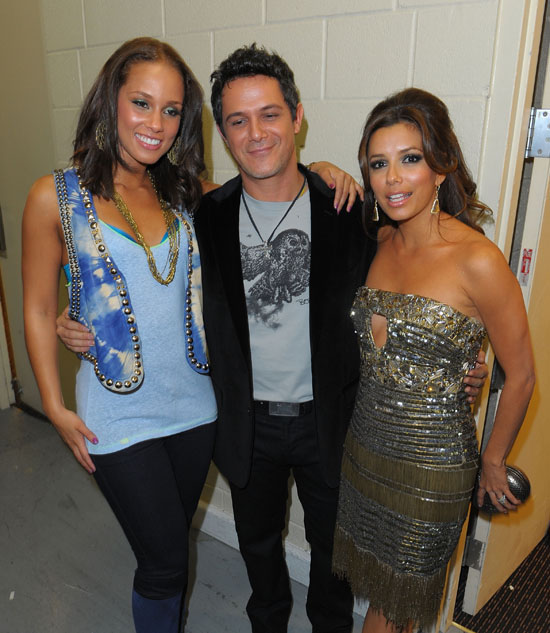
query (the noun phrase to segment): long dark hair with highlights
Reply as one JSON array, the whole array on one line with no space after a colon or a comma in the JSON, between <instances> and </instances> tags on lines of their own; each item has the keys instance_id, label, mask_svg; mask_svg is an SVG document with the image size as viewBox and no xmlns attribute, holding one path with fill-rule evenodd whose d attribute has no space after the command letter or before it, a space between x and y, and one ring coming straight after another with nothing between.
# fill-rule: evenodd
<instances>
[{"instance_id":1,"label":"long dark hair with highlights","mask_svg":"<svg viewBox=\"0 0 550 633\"><path fill-rule=\"evenodd\" d=\"M378 227L389 224L396 224L379 208L380 221L375 224L372 219L375 199L370 183L369 176L368 145L373 133L380 128L387 127L400 123L413 124L421 133L424 158L429 167L436 173L447 176L439 189L439 200L441 209L477 231L484 233L480 224L492 211L476 197L476 185L466 164L446 106L438 97L426 91L416 88L407 88L390 96L376 106L370 113L365 124L359 148L358 156L365 189L365 200L363 206L363 219L365 228L370 235Z\"/></svg>"},{"instance_id":2,"label":"long dark hair with highlights","mask_svg":"<svg viewBox=\"0 0 550 633\"><path fill-rule=\"evenodd\" d=\"M78 168L84 185L95 195L110 199L114 192L113 175L117 164L129 169L120 153L117 125L117 107L119 90L124 84L133 65L142 62L165 62L173 66L181 75L184 87L184 98L179 130L175 142L179 139L176 161L178 165L172 165L165 154L158 162L148 168L154 179L159 195L173 206L182 205L192 212L197 208L201 195L200 173L204 171L202 125L202 89L191 71L174 48L153 38L141 37L124 42L107 60L83 103L76 132L72 162ZM96 131L100 123L104 138L103 149L99 148L96 141Z\"/></svg>"}]
</instances>

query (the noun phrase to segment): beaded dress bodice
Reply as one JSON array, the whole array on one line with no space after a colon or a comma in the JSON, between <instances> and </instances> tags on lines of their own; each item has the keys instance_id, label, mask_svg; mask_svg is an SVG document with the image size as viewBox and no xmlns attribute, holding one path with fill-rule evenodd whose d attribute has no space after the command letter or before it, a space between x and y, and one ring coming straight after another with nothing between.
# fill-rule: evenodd
<instances>
[{"instance_id":1,"label":"beaded dress bodice","mask_svg":"<svg viewBox=\"0 0 550 633\"><path fill-rule=\"evenodd\" d=\"M463 377L474 364L486 330L481 323L450 306L426 297L361 287L357 292L351 315L359 338L362 366L361 377L356 406L360 406L361 433L375 451L390 457L399 454L402 459L404 447L409 460L427 463L466 461L477 457L475 430L463 386ZM373 313L383 315L387 321L387 338L384 345L377 347L373 339L371 326ZM407 420L407 429L400 425L399 420L401 411ZM455 435L455 441L450 441L449 433ZM399 447L395 444L399 432ZM388 433L388 421L392 430ZM457 429L457 420L462 421Z\"/></svg>"},{"instance_id":2,"label":"beaded dress bodice","mask_svg":"<svg viewBox=\"0 0 550 633\"><path fill-rule=\"evenodd\" d=\"M359 339L361 358L360 382L344 448L333 558L333 569L350 582L354 595L365 599L399 627L412 621L427 629L431 627L439 609L447 564L458 541L468 509L478 466L478 451L474 420L463 387L464 376L474 363L486 331L480 322L447 305L426 297L361 287L357 292L352 311L352 317ZM377 348L372 333L372 318L375 313L386 318L386 342Z\"/></svg>"}]
</instances>

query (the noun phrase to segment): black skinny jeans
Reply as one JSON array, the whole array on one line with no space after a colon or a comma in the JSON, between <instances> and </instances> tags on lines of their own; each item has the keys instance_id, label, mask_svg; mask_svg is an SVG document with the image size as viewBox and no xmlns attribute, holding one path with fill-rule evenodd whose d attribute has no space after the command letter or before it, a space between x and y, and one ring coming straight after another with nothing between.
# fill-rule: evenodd
<instances>
[{"instance_id":1,"label":"black skinny jeans","mask_svg":"<svg viewBox=\"0 0 550 633\"><path fill-rule=\"evenodd\" d=\"M104 455L91 455L96 468L95 478L119 522L132 548L137 560L137 568L134 579L134 588L137 593L148 599L164 599L186 591L188 574L188 552L189 530L192 518L197 506L212 456L216 423L210 423L172 436L145 441L120 451Z\"/></svg>"}]
</instances>

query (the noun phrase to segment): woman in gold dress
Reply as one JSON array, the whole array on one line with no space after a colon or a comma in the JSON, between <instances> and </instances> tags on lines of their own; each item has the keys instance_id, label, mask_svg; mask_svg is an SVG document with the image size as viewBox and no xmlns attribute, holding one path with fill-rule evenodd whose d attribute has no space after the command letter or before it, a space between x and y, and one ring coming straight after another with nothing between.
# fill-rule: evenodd
<instances>
[{"instance_id":1,"label":"woman in gold dress","mask_svg":"<svg viewBox=\"0 0 550 633\"><path fill-rule=\"evenodd\" d=\"M370 601L362 633L412 631L415 626L429 626L437 616L448 562L457 543L467 513L479 462L474 420L462 386L464 375L473 364L486 333L506 376L491 437L481 458L480 500L487 491L498 511L507 512L519 504L507 485L505 462L522 422L534 386L534 367L526 313L519 285L498 248L484 236L477 223L489 210L475 198L476 187L466 166L445 105L438 98L422 90L410 88L393 95L374 108L365 124L359 155L365 188L366 229L372 234L378 226L378 248L364 287L359 288L352 311L361 349L361 378L354 412L345 443L333 564L336 573L348 579L356 596Z\"/></svg>"}]
</instances>

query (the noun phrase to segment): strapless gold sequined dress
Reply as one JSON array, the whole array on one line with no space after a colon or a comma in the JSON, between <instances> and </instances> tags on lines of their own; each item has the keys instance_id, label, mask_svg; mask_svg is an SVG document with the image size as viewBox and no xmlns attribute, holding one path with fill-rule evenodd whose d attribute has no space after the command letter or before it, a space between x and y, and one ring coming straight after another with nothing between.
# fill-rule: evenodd
<instances>
[{"instance_id":1,"label":"strapless gold sequined dress","mask_svg":"<svg viewBox=\"0 0 550 633\"><path fill-rule=\"evenodd\" d=\"M467 513L478 466L478 452L474 421L462 387L463 377L474 364L485 334L482 323L430 298L360 287L351 310L361 350L361 375L354 411L345 442L333 560L334 572L348 579L356 597L368 599L372 606L398 625L404 625L409 618L425 628L435 619L439 608L448 562L456 546ZM375 346L371 326L373 314L381 314L387 319L387 341L380 349Z\"/></svg>"}]
</instances>

